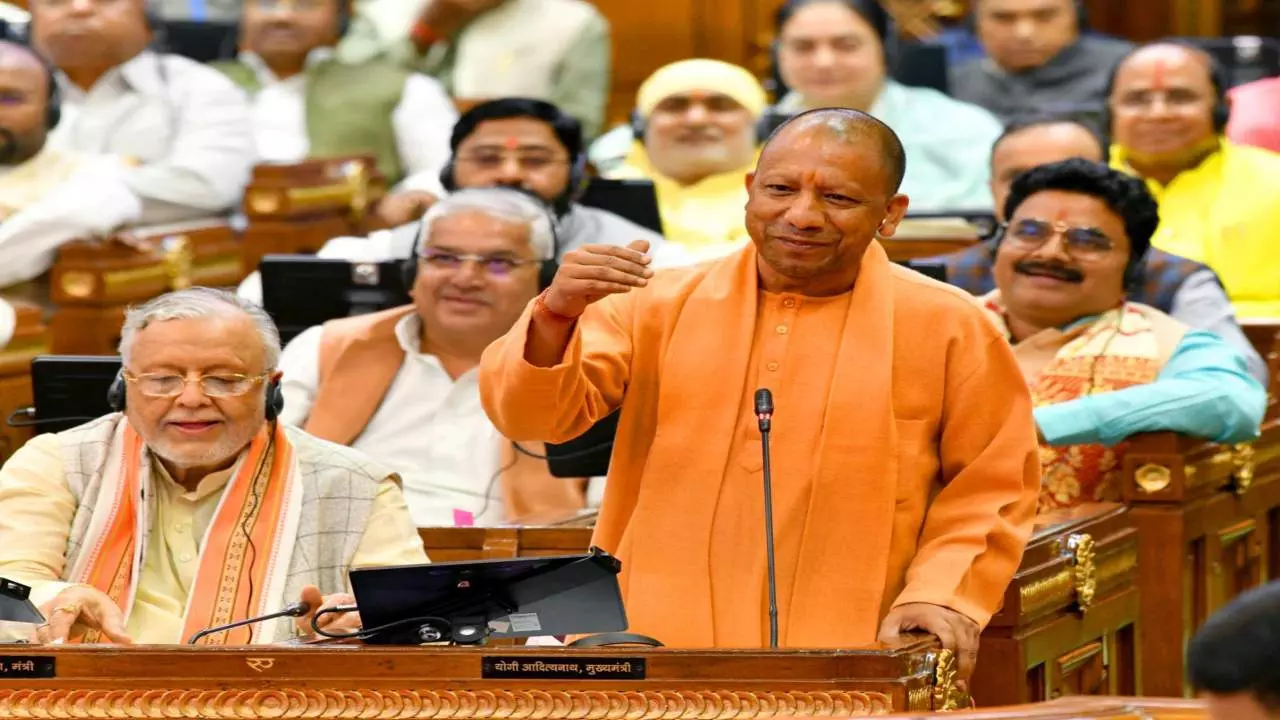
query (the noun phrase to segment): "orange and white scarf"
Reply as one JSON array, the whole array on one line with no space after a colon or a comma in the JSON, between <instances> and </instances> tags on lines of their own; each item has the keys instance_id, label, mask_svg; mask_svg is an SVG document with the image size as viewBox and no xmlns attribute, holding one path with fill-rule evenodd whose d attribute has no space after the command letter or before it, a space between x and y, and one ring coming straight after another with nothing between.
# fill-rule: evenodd
<instances>
[{"instance_id":1,"label":"orange and white scarf","mask_svg":"<svg viewBox=\"0 0 1280 720\"><path fill-rule=\"evenodd\" d=\"M200 547L197 573L187 599L182 636L184 640L200 630L270 612L281 603L301 512L302 496L294 450L282 426L264 426L242 455L227 484ZM151 492L153 458L138 434L122 416L112 433L96 508L91 517L83 545L70 574L71 581L90 585L106 593L124 611L126 624L136 596L150 524L147 497ZM235 645L271 642L265 623L207 636L200 643ZM95 642L98 634L92 630L72 642Z\"/></svg>"},{"instance_id":2,"label":"orange and white scarf","mask_svg":"<svg viewBox=\"0 0 1280 720\"><path fill-rule=\"evenodd\" d=\"M1126 304L1063 330L1049 328L1014 345L1014 353L1029 384L1034 407L1058 404L1087 396L1154 382L1186 330L1174 321L1160 322L1165 317L1154 309L1135 303ZM1039 511L1072 506L1086 502L1119 501L1121 475L1127 442L1111 447L1097 445L1041 446L1042 482ZM984 310L1006 337L1011 337L1005 320L1006 310L997 290L981 298Z\"/></svg>"}]
</instances>

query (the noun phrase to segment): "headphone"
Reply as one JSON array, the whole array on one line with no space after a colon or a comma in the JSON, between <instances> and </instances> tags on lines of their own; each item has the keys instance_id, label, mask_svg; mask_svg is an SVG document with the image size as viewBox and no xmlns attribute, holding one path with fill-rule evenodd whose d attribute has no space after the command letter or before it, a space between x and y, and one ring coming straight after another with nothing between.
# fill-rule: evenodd
<instances>
[{"instance_id":1,"label":"headphone","mask_svg":"<svg viewBox=\"0 0 1280 720\"><path fill-rule=\"evenodd\" d=\"M456 180L455 155L460 144L480 124L488 120L523 118L538 120L551 125L558 141L563 143L562 135L567 133L578 138L578 149L571 159L569 182L565 192L551 203L552 210L561 214L568 212L571 205L579 199L586 190L589 180L587 173L588 158L585 144L581 142L581 126L578 120L551 103L531 98L503 98L478 104L461 115L455 123L451 140L451 155L439 175L441 187L448 192L456 192L459 188ZM494 112L494 107L507 105L509 110ZM514 103L519 103L520 110L508 107ZM536 198L540 204L547 205L541 198ZM571 148L565 144L566 152Z\"/></svg>"},{"instance_id":2,"label":"headphone","mask_svg":"<svg viewBox=\"0 0 1280 720\"><path fill-rule=\"evenodd\" d=\"M277 420L284 406L284 398L280 384L276 379L267 380L265 391L265 420L272 423ZM126 407L126 383L123 368L116 375L107 392L107 401L110 408L117 412L123 412Z\"/></svg>"},{"instance_id":3,"label":"headphone","mask_svg":"<svg viewBox=\"0 0 1280 720\"><path fill-rule=\"evenodd\" d=\"M1149 245L1140 255L1131 255L1125 267L1123 274L1123 289L1127 293L1137 289L1145 279L1151 246ZM1006 234L1007 222L999 224L991 238L986 241L990 247L991 258L993 263Z\"/></svg>"},{"instance_id":4,"label":"headphone","mask_svg":"<svg viewBox=\"0 0 1280 720\"><path fill-rule=\"evenodd\" d=\"M46 104L45 125L46 130L53 130L61 120L61 90L56 78L55 69L51 62L36 50L31 43L30 25L28 21L26 32L19 31L15 25L0 19L0 40L25 47L40 63L46 74L47 100Z\"/></svg>"},{"instance_id":5,"label":"headphone","mask_svg":"<svg viewBox=\"0 0 1280 720\"><path fill-rule=\"evenodd\" d=\"M552 255L550 259L540 260L538 276L538 289L540 293L549 288L559 268L557 260L559 255L560 243L556 216L541 198L520 188L505 188L521 193L534 200L546 213L552 237ZM424 227L425 220L419 220L410 254L401 264L401 278L405 289L409 290L414 286L419 267L419 249L422 238L428 228Z\"/></svg>"},{"instance_id":6,"label":"headphone","mask_svg":"<svg viewBox=\"0 0 1280 720\"><path fill-rule=\"evenodd\" d=\"M1153 44L1177 46L1200 53L1207 58L1211 83L1215 94L1215 105L1211 112L1212 123L1215 134L1220 135L1224 133L1229 121L1230 109L1227 98L1230 82L1226 69L1213 54L1191 42L1177 38L1145 44L1137 47L1121 58L1114 66L1106 84L1100 118L1104 134L1111 145L1112 115L1110 101L1120 69L1130 56L1142 49Z\"/></svg>"}]
</instances>

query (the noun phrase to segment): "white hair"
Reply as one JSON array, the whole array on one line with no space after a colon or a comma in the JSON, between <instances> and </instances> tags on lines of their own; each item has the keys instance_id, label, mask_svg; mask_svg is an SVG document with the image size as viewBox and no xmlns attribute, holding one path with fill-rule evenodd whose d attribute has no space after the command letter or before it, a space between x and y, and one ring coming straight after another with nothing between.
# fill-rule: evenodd
<instances>
[{"instance_id":1,"label":"white hair","mask_svg":"<svg viewBox=\"0 0 1280 720\"><path fill-rule=\"evenodd\" d=\"M538 200L522 191L508 188L467 188L453 193L433 205L423 217L416 245L420 254L425 246L434 222L440 219L467 212L477 212L499 219L528 225L530 229L529 243L538 259L546 261L555 259L555 232L550 208Z\"/></svg>"},{"instance_id":2,"label":"white hair","mask_svg":"<svg viewBox=\"0 0 1280 720\"><path fill-rule=\"evenodd\" d=\"M257 328L263 345L267 371L275 370L281 354L281 343L278 330L272 318L259 306L225 290L205 287L194 287L167 293L127 310L118 348L124 364L128 365L131 348L137 333L154 323L167 321L232 316L238 314L248 316Z\"/></svg>"}]
</instances>

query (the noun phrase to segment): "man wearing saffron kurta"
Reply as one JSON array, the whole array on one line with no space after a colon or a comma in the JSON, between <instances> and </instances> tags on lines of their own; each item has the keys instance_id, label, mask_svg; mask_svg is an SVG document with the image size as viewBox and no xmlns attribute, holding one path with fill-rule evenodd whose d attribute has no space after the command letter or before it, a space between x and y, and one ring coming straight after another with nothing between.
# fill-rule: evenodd
<instances>
[{"instance_id":1,"label":"man wearing saffron kurta","mask_svg":"<svg viewBox=\"0 0 1280 720\"><path fill-rule=\"evenodd\" d=\"M181 643L202 629L272 612L297 599L307 603L313 615L322 605L348 604L347 573L351 568L427 562L393 474L356 451L319 440L274 420L279 412L279 333L263 310L219 289L193 288L160 297L128 311L121 336L122 373L113 394L119 411L61 433L41 435L26 444L0 470L0 575L28 584L47 621L35 631L35 642ZM268 643L310 629L310 616L208 635L204 644ZM358 626L358 616L325 615L319 625Z\"/></svg>"},{"instance_id":2,"label":"man wearing saffron kurta","mask_svg":"<svg viewBox=\"0 0 1280 720\"><path fill-rule=\"evenodd\" d=\"M906 211L909 198L897 193L904 171L903 148L889 127L859 111L827 108L798 115L776 132L747 181L746 227L753 242L716 262L652 273L643 241L626 248L592 245L567 254L552 285L529 306L510 332L486 350L481 363L481 396L495 425L511 438L562 442L620 406L621 416L595 543L622 559L622 585L631 629L679 647L763 647L768 639L760 438L752 402L757 387L771 388L775 399L772 450L781 646L851 648L916 627L937 635L960 655L961 672L972 670L979 632L997 608L1031 531L1039 478L1029 396L1008 346L965 293L891 264L874 235L892 236Z\"/></svg>"},{"instance_id":3,"label":"man wearing saffron kurta","mask_svg":"<svg viewBox=\"0 0 1280 720\"><path fill-rule=\"evenodd\" d=\"M1073 159L1036 167L1015 179L1005 206L1010 218L998 246L994 270L998 289L983 297L983 306L993 323L1012 341L1018 362L1030 386L1042 442L1043 485L1040 508L1071 507L1083 502L1119 500L1125 438L1142 432L1173 431L1225 443L1255 439L1267 403L1263 386L1250 375L1240 352L1210 330L1194 330L1153 307L1126 300L1126 286L1140 281L1142 264L1159 220L1156 203L1139 180L1095 162Z\"/></svg>"},{"instance_id":4,"label":"man wearing saffron kurta","mask_svg":"<svg viewBox=\"0 0 1280 720\"><path fill-rule=\"evenodd\" d=\"M1160 227L1152 241L1155 247L1208 265L1219 275L1239 317L1280 317L1280 244L1276 240L1276 228L1280 226L1280 153L1234 143L1222 136L1227 122L1225 76L1207 53L1196 48L1172 43L1156 43L1135 51L1116 67L1109 96L1112 166L1142 177L1160 205Z\"/></svg>"}]
</instances>

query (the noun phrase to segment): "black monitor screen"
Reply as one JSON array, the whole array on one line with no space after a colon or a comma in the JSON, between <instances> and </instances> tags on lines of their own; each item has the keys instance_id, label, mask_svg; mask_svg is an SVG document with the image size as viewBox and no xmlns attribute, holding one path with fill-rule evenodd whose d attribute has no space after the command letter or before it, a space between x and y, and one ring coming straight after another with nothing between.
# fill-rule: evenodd
<instances>
[{"instance_id":1,"label":"black monitor screen","mask_svg":"<svg viewBox=\"0 0 1280 720\"><path fill-rule=\"evenodd\" d=\"M655 187L651 181L642 179L607 179L596 177L590 179L586 189L579 202L583 205L611 212L659 234L663 232L662 224Z\"/></svg>"},{"instance_id":2,"label":"black monitor screen","mask_svg":"<svg viewBox=\"0 0 1280 720\"><path fill-rule=\"evenodd\" d=\"M263 291L263 306L275 322L280 332L282 343L287 343L306 329L335 319L379 311L411 303L401 272L402 261L360 262L301 255L265 255L260 266Z\"/></svg>"},{"instance_id":3,"label":"black monitor screen","mask_svg":"<svg viewBox=\"0 0 1280 720\"><path fill-rule=\"evenodd\" d=\"M61 432L112 412L107 400L107 391L121 368L121 359L115 356L43 355L32 359L31 371L35 414L34 419L40 432Z\"/></svg>"}]
</instances>

